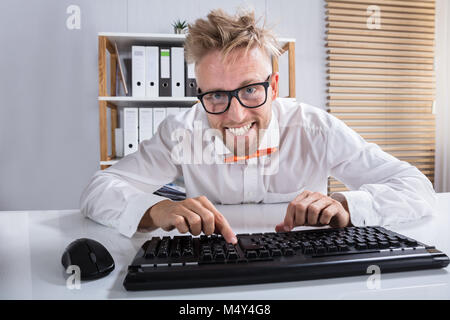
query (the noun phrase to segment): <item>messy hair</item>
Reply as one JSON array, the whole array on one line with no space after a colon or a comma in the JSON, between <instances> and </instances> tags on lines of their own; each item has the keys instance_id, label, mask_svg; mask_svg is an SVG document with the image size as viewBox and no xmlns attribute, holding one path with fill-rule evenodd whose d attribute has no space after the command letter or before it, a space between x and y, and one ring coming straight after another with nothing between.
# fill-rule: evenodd
<instances>
[{"instance_id":1,"label":"messy hair","mask_svg":"<svg viewBox=\"0 0 450 320\"><path fill-rule=\"evenodd\" d=\"M233 16L228 14L221 9L214 9L208 14L206 19L197 19L194 24L188 24L188 34L186 38L185 45L186 59L188 63L195 63L201 60L206 54L212 50L217 50L221 51L224 61L235 49L245 48L245 54L256 46L264 50L268 57L280 55L281 49L274 35L271 30L265 28L265 24L261 27L257 27L258 21L255 20L255 13L252 11L242 10Z\"/></svg>"}]
</instances>

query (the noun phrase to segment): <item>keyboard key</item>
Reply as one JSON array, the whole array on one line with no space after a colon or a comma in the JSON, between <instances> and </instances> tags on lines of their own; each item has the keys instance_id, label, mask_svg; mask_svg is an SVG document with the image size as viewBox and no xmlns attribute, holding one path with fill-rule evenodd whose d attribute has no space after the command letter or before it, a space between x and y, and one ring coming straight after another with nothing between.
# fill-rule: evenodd
<instances>
[{"instance_id":1,"label":"keyboard key","mask_svg":"<svg viewBox=\"0 0 450 320\"><path fill-rule=\"evenodd\" d=\"M201 260L204 261L212 261L213 259L213 258L212 254L208 252L204 252L200 257Z\"/></svg>"},{"instance_id":2,"label":"keyboard key","mask_svg":"<svg viewBox=\"0 0 450 320\"><path fill-rule=\"evenodd\" d=\"M380 241L379 244L379 248L384 249L389 248L390 245L389 242L385 241Z\"/></svg>"},{"instance_id":3,"label":"keyboard key","mask_svg":"<svg viewBox=\"0 0 450 320\"><path fill-rule=\"evenodd\" d=\"M257 252L253 250L247 250L246 253L246 258L249 259L253 259L257 258Z\"/></svg>"},{"instance_id":4,"label":"keyboard key","mask_svg":"<svg viewBox=\"0 0 450 320\"><path fill-rule=\"evenodd\" d=\"M243 251L252 250L256 250L263 249L263 247L251 241L251 238L239 238L238 242Z\"/></svg>"},{"instance_id":5,"label":"keyboard key","mask_svg":"<svg viewBox=\"0 0 450 320\"><path fill-rule=\"evenodd\" d=\"M378 243L373 241L371 241L367 243L367 248L370 249L377 249L378 247Z\"/></svg>"},{"instance_id":6,"label":"keyboard key","mask_svg":"<svg viewBox=\"0 0 450 320\"><path fill-rule=\"evenodd\" d=\"M334 245L330 245L328 248L328 252L336 252L338 251L338 247Z\"/></svg>"},{"instance_id":7,"label":"keyboard key","mask_svg":"<svg viewBox=\"0 0 450 320\"><path fill-rule=\"evenodd\" d=\"M166 258L168 255L167 251L161 250L159 250L158 255L157 254L158 258Z\"/></svg>"},{"instance_id":8,"label":"keyboard key","mask_svg":"<svg viewBox=\"0 0 450 320\"><path fill-rule=\"evenodd\" d=\"M317 246L315 250L317 254L321 254L326 252L326 251L325 247L321 246Z\"/></svg>"},{"instance_id":9,"label":"keyboard key","mask_svg":"<svg viewBox=\"0 0 450 320\"><path fill-rule=\"evenodd\" d=\"M216 252L214 256L214 260L216 260L220 261L225 260L225 255L223 251L219 251L217 252Z\"/></svg>"},{"instance_id":10,"label":"keyboard key","mask_svg":"<svg viewBox=\"0 0 450 320\"><path fill-rule=\"evenodd\" d=\"M156 255L157 249L160 242L160 238L158 237L154 237L150 240L145 253L145 258L150 259L150 258L154 258Z\"/></svg>"},{"instance_id":11,"label":"keyboard key","mask_svg":"<svg viewBox=\"0 0 450 320\"><path fill-rule=\"evenodd\" d=\"M259 257L264 258L269 257L270 255L269 251L267 250L260 250L259 253Z\"/></svg>"},{"instance_id":12,"label":"keyboard key","mask_svg":"<svg viewBox=\"0 0 450 320\"><path fill-rule=\"evenodd\" d=\"M356 243L352 240L347 240L346 243L347 245L352 247L355 246Z\"/></svg>"},{"instance_id":13,"label":"keyboard key","mask_svg":"<svg viewBox=\"0 0 450 320\"><path fill-rule=\"evenodd\" d=\"M389 241L390 246L393 247L399 247L401 246L400 242L396 241Z\"/></svg>"},{"instance_id":14,"label":"keyboard key","mask_svg":"<svg viewBox=\"0 0 450 320\"><path fill-rule=\"evenodd\" d=\"M271 255L275 257L276 256L281 256L282 254L280 249L275 249L271 250Z\"/></svg>"},{"instance_id":15,"label":"keyboard key","mask_svg":"<svg viewBox=\"0 0 450 320\"><path fill-rule=\"evenodd\" d=\"M356 244L356 249L359 250L363 250L367 249L367 245L364 243L360 242Z\"/></svg>"},{"instance_id":16,"label":"keyboard key","mask_svg":"<svg viewBox=\"0 0 450 320\"><path fill-rule=\"evenodd\" d=\"M232 250L228 251L227 255L227 259L230 260L236 260L238 259L238 255L236 251L230 251Z\"/></svg>"},{"instance_id":17,"label":"keyboard key","mask_svg":"<svg viewBox=\"0 0 450 320\"><path fill-rule=\"evenodd\" d=\"M314 248L311 246L307 246L309 247L304 247L303 250L303 254L313 254L314 252Z\"/></svg>"}]
</instances>

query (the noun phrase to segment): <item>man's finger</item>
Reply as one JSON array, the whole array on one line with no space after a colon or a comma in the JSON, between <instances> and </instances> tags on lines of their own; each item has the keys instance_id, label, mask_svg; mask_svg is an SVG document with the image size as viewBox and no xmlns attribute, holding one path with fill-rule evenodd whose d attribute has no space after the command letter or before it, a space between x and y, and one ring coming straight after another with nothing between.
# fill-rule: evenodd
<instances>
[{"instance_id":1,"label":"man's finger","mask_svg":"<svg viewBox=\"0 0 450 320\"><path fill-rule=\"evenodd\" d=\"M335 204L332 209L336 211L336 212L333 216L330 222L330 226L336 228L348 226L350 222L350 217L348 213L341 205L337 204Z\"/></svg>"},{"instance_id":2,"label":"man's finger","mask_svg":"<svg viewBox=\"0 0 450 320\"><path fill-rule=\"evenodd\" d=\"M199 199L194 199L196 200L186 203L186 205L189 209L197 214L201 217L202 223L202 229L205 234L205 235L209 235L213 234L215 228L214 215L209 209L205 207L204 203L200 202Z\"/></svg>"},{"instance_id":3,"label":"man's finger","mask_svg":"<svg viewBox=\"0 0 450 320\"><path fill-rule=\"evenodd\" d=\"M296 196L292 202L296 202L300 201L304 199L310 195L312 194L312 192L307 190L304 191L300 193L300 194Z\"/></svg>"},{"instance_id":4,"label":"man's finger","mask_svg":"<svg viewBox=\"0 0 450 320\"><path fill-rule=\"evenodd\" d=\"M201 200L205 207L211 211L214 215L214 218L215 228L224 238L228 243L236 244L237 243L237 239L228 222L225 218L215 207L206 197Z\"/></svg>"},{"instance_id":5,"label":"man's finger","mask_svg":"<svg viewBox=\"0 0 450 320\"><path fill-rule=\"evenodd\" d=\"M283 231L290 231L294 226L295 213L296 209L294 204L292 203L293 202L289 203L284 220L281 224L280 222L280 228L282 228L283 229L276 232Z\"/></svg>"},{"instance_id":6,"label":"man's finger","mask_svg":"<svg viewBox=\"0 0 450 320\"><path fill-rule=\"evenodd\" d=\"M277 232L281 232L285 231L284 226L285 228L284 222L279 223L277 226L276 224L275 231Z\"/></svg>"},{"instance_id":7,"label":"man's finger","mask_svg":"<svg viewBox=\"0 0 450 320\"><path fill-rule=\"evenodd\" d=\"M173 224L178 231L183 234L188 232L189 231L189 227L186 220L183 216L177 215L176 215L174 219Z\"/></svg>"},{"instance_id":8,"label":"man's finger","mask_svg":"<svg viewBox=\"0 0 450 320\"><path fill-rule=\"evenodd\" d=\"M202 224L201 217L197 214L184 205L183 205L178 208L179 209L177 213L181 216L183 216L187 220L191 234L195 235L199 235L201 232L202 228Z\"/></svg>"},{"instance_id":9,"label":"man's finger","mask_svg":"<svg viewBox=\"0 0 450 320\"><path fill-rule=\"evenodd\" d=\"M307 212L307 216L308 224L311 225L317 225L319 221L319 215L321 214L322 210L329 206L333 201L333 200L327 197L323 197L311 203L308 207Z\"/></svg>"},{"instance_id":10,"label":"man's finger","mask_svg":"<svg viewBox=\"0 0 450 320\"><path fill-rule=\"evenodd\" d=\"M313 193L307 190L306 190L301 193L288 205L285 216L284 221L276 226L275 228L276 232L291 231L294 226L303 225L303 223L300 224L296 223L296 220L301 221L302 219L300 210L298 216L297 213L297 205L295 205ZM304 217L303 220L304 222Z\"/></svg>"},{"instance_id":11,"label":"man's finger","mask_svg":"<svg viewBox=\"0 0 450 320\"><path fill-rule=\"evenodd\" d=\"M304 223L300 225L307 224L309 224L307 213L307 210L310 204L321 198L322 196L324 196L319 193L310 193L310 194L305 197L305 198L295 201L294 200L295 210L295 216L299 218L296 218Z\"/></svg>"}]
</instances>

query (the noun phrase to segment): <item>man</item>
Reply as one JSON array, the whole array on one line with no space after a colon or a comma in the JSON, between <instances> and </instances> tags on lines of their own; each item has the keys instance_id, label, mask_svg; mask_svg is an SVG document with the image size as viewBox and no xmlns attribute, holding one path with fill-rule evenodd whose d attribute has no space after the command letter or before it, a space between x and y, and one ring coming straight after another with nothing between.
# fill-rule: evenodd
<instances>
[{"instance_id":1,"label":"man","mask_svg":"<svg viewBox=\"0 0 450 320\"><path fill-rule=\"evenodd\" d=\"M212 203L222 204L288 202L285 219L275 226L275 231L288 231L297 226L307 225L356 226L394 223L415 219L432 213L435 197L431 182L414 167L387 154L376 145L365 141L356 133L335 117L317 108L286 99L277 99L279 73L272 73L271 56L280 54L276 41L270 31L257 27L253 13L230 16L220 10L214 10L204 19L200 19L190 26L185 46L188 59L196 64L196 76L200 102L184 113L169 117L160 125L156 135L139 146L139 151L126 157L110 168L97 172L81 196L81 208L83 214L103 224L116 228L123 234L130 237L138 230L149 231L158 228L168 231L175 228L182 233L189 232L194 235L221 233L227 242L236 243L236 237L226 219ZM187 200L175 202L153 194L157 189L183 176L187 194ZM336 177L353 191L325 195L328 176Z\"/></svg>"}]
</instances>

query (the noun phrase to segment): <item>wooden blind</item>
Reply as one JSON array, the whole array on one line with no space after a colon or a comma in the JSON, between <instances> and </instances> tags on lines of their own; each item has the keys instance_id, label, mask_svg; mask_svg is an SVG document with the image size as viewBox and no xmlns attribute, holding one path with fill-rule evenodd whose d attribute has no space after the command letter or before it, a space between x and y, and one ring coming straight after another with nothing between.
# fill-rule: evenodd
<instances>
[{"instance_id":1,"label":"wooden blind","mask_svg":"<svg viewBox=\"0 0 450 320\"><path fill-rule=\"evenodd\" d=\"M435 130L435 117L433 113L433 107L435 92L434 55L435 33L435 0L327 0L326 27L328 106L328 111L351 127L368 141L378 144L382 149L401 160L409 162L420 170L434 183ZM347 190L341 182L330 176L328 188L329 193Z\"/></svg>"}]
</instances>

